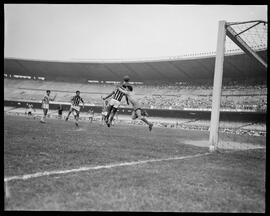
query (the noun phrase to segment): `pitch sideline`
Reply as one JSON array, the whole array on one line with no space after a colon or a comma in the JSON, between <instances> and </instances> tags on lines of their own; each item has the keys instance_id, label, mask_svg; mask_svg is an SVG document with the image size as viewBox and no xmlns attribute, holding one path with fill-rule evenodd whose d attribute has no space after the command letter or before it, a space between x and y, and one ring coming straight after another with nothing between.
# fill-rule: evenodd
<instances>
[{"instance_id":1,"label":"pitch sideline","mask_svg":"<svg viewBox=\"0 0 270 216\"><path fill-rule=\"evenodd\" d=\"M66 170L60 170L48 171L40 172L29 174L18 176L13 176L4 178L4 182L7 183L8 181L15 180L25 180L38 177L47 176L57 174L64 174L68 173L86 171L90 170L107 169L124 166L130 166L148 163L151 162L169 161L172 160L181 160L191 158L199 157L211 154L210 152L206 152L208 153L204 153L193 155L184 156L178 157L166 158L145 160L128 162L119 163L103 165L95 166L89 166L72 169Z\"/></svg>"}]
</instances>

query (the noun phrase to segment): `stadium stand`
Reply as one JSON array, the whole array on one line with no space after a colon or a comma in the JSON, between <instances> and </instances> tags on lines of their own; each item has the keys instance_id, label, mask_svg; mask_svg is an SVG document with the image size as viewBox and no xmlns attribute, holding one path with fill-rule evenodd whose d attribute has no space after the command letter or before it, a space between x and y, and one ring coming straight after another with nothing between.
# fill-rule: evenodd
<instances>
[{"instance_id":1,"label":"stadium stand","mask_svg":"<svg viewBox=\"0 0 270 216\"><path fill-rule=\"evenodd\" d=\"M149 85L134 85L137 99L139 100L143 107L147 108L164 109L211 109L212 103L211 95L212 93L212 84L209 82L196 83L196 84L182 82L177 84ZM53 96L57 92L57 101L62 102L69 102L75 91L79 89L86 103L97 106L102 106L101 96L104 96L108 94L115 88L115 84L91 84L71 83L46 81L24 80L12 79L4 78L5 92L5 100L25 100L40 101L47 89L53 90L52 91ZM236 110L257 111L266 112L267 104L267 89L266 82L258 81L246 83L246 81L233 81L224 81L223 88L223 94L221 102L221 109ZM124 102L122 106L127 106Z\"/></svg>"},{"instance_id":2,"label":"stadium stand","mask_svg":"<svg viewBox=\"0 0 270 216\"><path fill-rule=\"evenodd\" d=\"M68 102L74 94L76 90L80 90L82 96L88 104L99 106L102 105L101 97L110 93L116 86L112 83L121 81L124 75L130 76L132 82L137 82L141 84L134 84L137 99L139 100L143 107L147 108L164 109L211 109L212 103L212 95L215 55L201 56L175 59L143 61L103 62L66 62L31 60L8 58L4 58L4 70L5 100L40 100L47 89L52 90L52 94L57 93L57 101L62 102ZM238 53L225 55L223 85L221 103L221 109L230 110L241 110L266 112L267 102L267 70L245 54ZM267 50L261 50L257 52L267 62ZM25 76L25 79L17 79L16 77ZM122 106L126 106L124 102Z\"/></svg>"}]
</instances>

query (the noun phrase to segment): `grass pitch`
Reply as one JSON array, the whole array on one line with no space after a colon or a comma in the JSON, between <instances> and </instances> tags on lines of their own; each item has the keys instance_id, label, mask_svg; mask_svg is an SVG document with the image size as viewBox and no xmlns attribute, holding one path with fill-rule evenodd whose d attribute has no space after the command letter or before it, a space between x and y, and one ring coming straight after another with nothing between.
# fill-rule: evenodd
<instances>
[{"instance_id":1,"label":"grass pitch","mask_svg":"<svg viewBox=\"0 0 270 216\"><path fill-rule=\"evenodd\" d=\"M23 180L12 180L7 182L9 196L5 200L5 210L26 210L105 211L164 211L195 212L265 212L265 149L257 149L253 158L250 154L233 152L229 153L216 153L200 157L178 160L153 162L142 164L111 168L45 176ZM207 139L209 132L162 128L154 128L151 133L146 126L117 125L109 128L98 123L81 122L78 130L72 120L67 122L49 118L47 124L42 124L37 120L14 116L5 116L4 129L4 167L5 177L15 176L47 171L74 169L85 166L95 166L136 161L194 155L207 152L209 147L188 145L186 141Z\"/></svg>"}]
</instances>

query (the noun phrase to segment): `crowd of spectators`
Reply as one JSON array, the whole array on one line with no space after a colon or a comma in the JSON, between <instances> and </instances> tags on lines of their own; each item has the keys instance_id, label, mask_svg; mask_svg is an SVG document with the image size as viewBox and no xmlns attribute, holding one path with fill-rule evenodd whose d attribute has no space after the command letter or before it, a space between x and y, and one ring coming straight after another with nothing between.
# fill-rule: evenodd
<instances>
[{"instance_id":1,"label":"crowd of spectators","mask_svg":"<svg viewBox=\"0 0 270 216\"><path fill-rule=\"evenodd\" d=\"M138 85L134 85L136 97L141 104L143 108L160 109L211 109L212 105L212 94L213 82L206 80L198 80L200 81L193 82L157 83ZM259 111L266 112L267 108L267 89L266 80L255 80L249 79L237 80L224 79L222 87L221 109L230 110L238 110ZM116 87L112 84L80 84L81 95L87 104L100 106L102 104L101 95L104 96L112 91ZM22 90L19 88L13 91L5 89L5 98L13 99L36 100L41 100L44 92L39 89L35 90L33 85L31 88ZM63 88L59 86L60 91L54 90L57 94L57 101L62 102L69 102L73 94L71 89L69 89L65 92L64 85ZM124 102L121 106L127 106ZM98 91L102 88L102 91Z\"/></svg>"},{"instance_id":2,"label":"crowd of spectators","mask_svg":"<svg viewBox=\"0 0 270 216\"><path fill-rule=\"evenodd\" d=\"M157 109L191 109L204 110L211 109L212 105L212 99L210 96L204 97L206 96L174 96L176 97L170 96L144 96L140 101L143 106L148 108ZM221 97L221 109L228 110L234 110L257 111L261 111L265 112L267 108L267 100L266 96L262 100L262 97L253 97L252 100L243 102L244 101L235 102L242 96L238 96L231 100L225 97Z\"/></svg>"},{"instance_id":3,"label":"crowd of spectators","mask_svg":"<svg viewBox=\"0 0 270 216\"><path fill-rule=\"evenodd\" d=\"M154 86L149 85L148 88L152 88L152 92L159 92L163 89L165 94L149 94L140 98L140 101L143 106L148 108L163 109L211 109L212 105L212 93L213 83L210 81L203 81L191 82L184 82L173 84L166 84ZM266 112L267 108L267 89L266 80L247 79L247 80L243 79L238 81L224 78L222 88L221 109L228 110L263 111L261 112ZM171 91L175 89L175 92Z\"/></svg>"}]
</instances>

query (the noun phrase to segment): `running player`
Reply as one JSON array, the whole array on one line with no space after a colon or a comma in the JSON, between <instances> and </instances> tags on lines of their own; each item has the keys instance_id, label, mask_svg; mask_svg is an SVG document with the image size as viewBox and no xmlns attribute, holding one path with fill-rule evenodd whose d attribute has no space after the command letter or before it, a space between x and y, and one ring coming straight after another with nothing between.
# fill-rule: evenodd
<instances>
[{"instance_id":1,"label":"running player","mask_svg":"<svg viewBox=\"0 0 270 216\"><path fill-rule=\"evenodd\" d=\"M78 128L78 124L80 109L80 102L82 102L83 106L84 109L84 102L82 98L80 96L80 90L79 92L77 89L76 94L71 100L71 104L69 112L65 120L66 121L68 121L68 119L71 113L72 112L74 111L76 113L74 117L75 117L76 122L75 123L75 124Z\"/></svg>"},{"instance_id":2,"label":"running player","mask_svg":"<svg viewBox=\"0 0 270 216\"><path fill-rule=\"evenodd\" d=\"M105 100L111 97L112 95L112 99L109 101L109 105L107 109L107 114L105 118L105 122L109 128L113 120L118 108L120 105L122 99L125 94L118 90L119 86L117 86L115 90L106 97L102 99ZM126 76L123 78L123 82L120 88L125 89L128 84L129 86L129 79L131 79L127 76ZM125 96L127 104L129 105L128 99L127 96Z\"/></svg>"},{"instance_id":3,"label":"running player","mask_svg":"<svg viewBox=\"0 0 270 216\"><path fill-rule=\"evenodd\" d=\"M49 103L50 101L54 101L56 97L56 93L53 99L52 97L51 99L50 95L51 91L49 89L48 91L47 89L46 94L42 100L42 102L43 116L40 121L41 123L45 123L45 120L48 113L49 107Z\"/></svg>"},{"instance_id":4,"label":"running player","mask_svg":"<svg viewBox=\"0 0 270 216\"><path fill-rule=\"evenodd\" d=\"M140 104L134 98L134 94L132 86L128 85L127 88L127 90L122 90L124 89L120 88L117 89L126 95L129 101L133 107L132 116L132 120L135 120L137 118L146 123L149 127L149 131L151 131L153 127L153 123L149 122L146 118L148 115L146 111L142 109Z\"/></svg>"}]
</instances>

